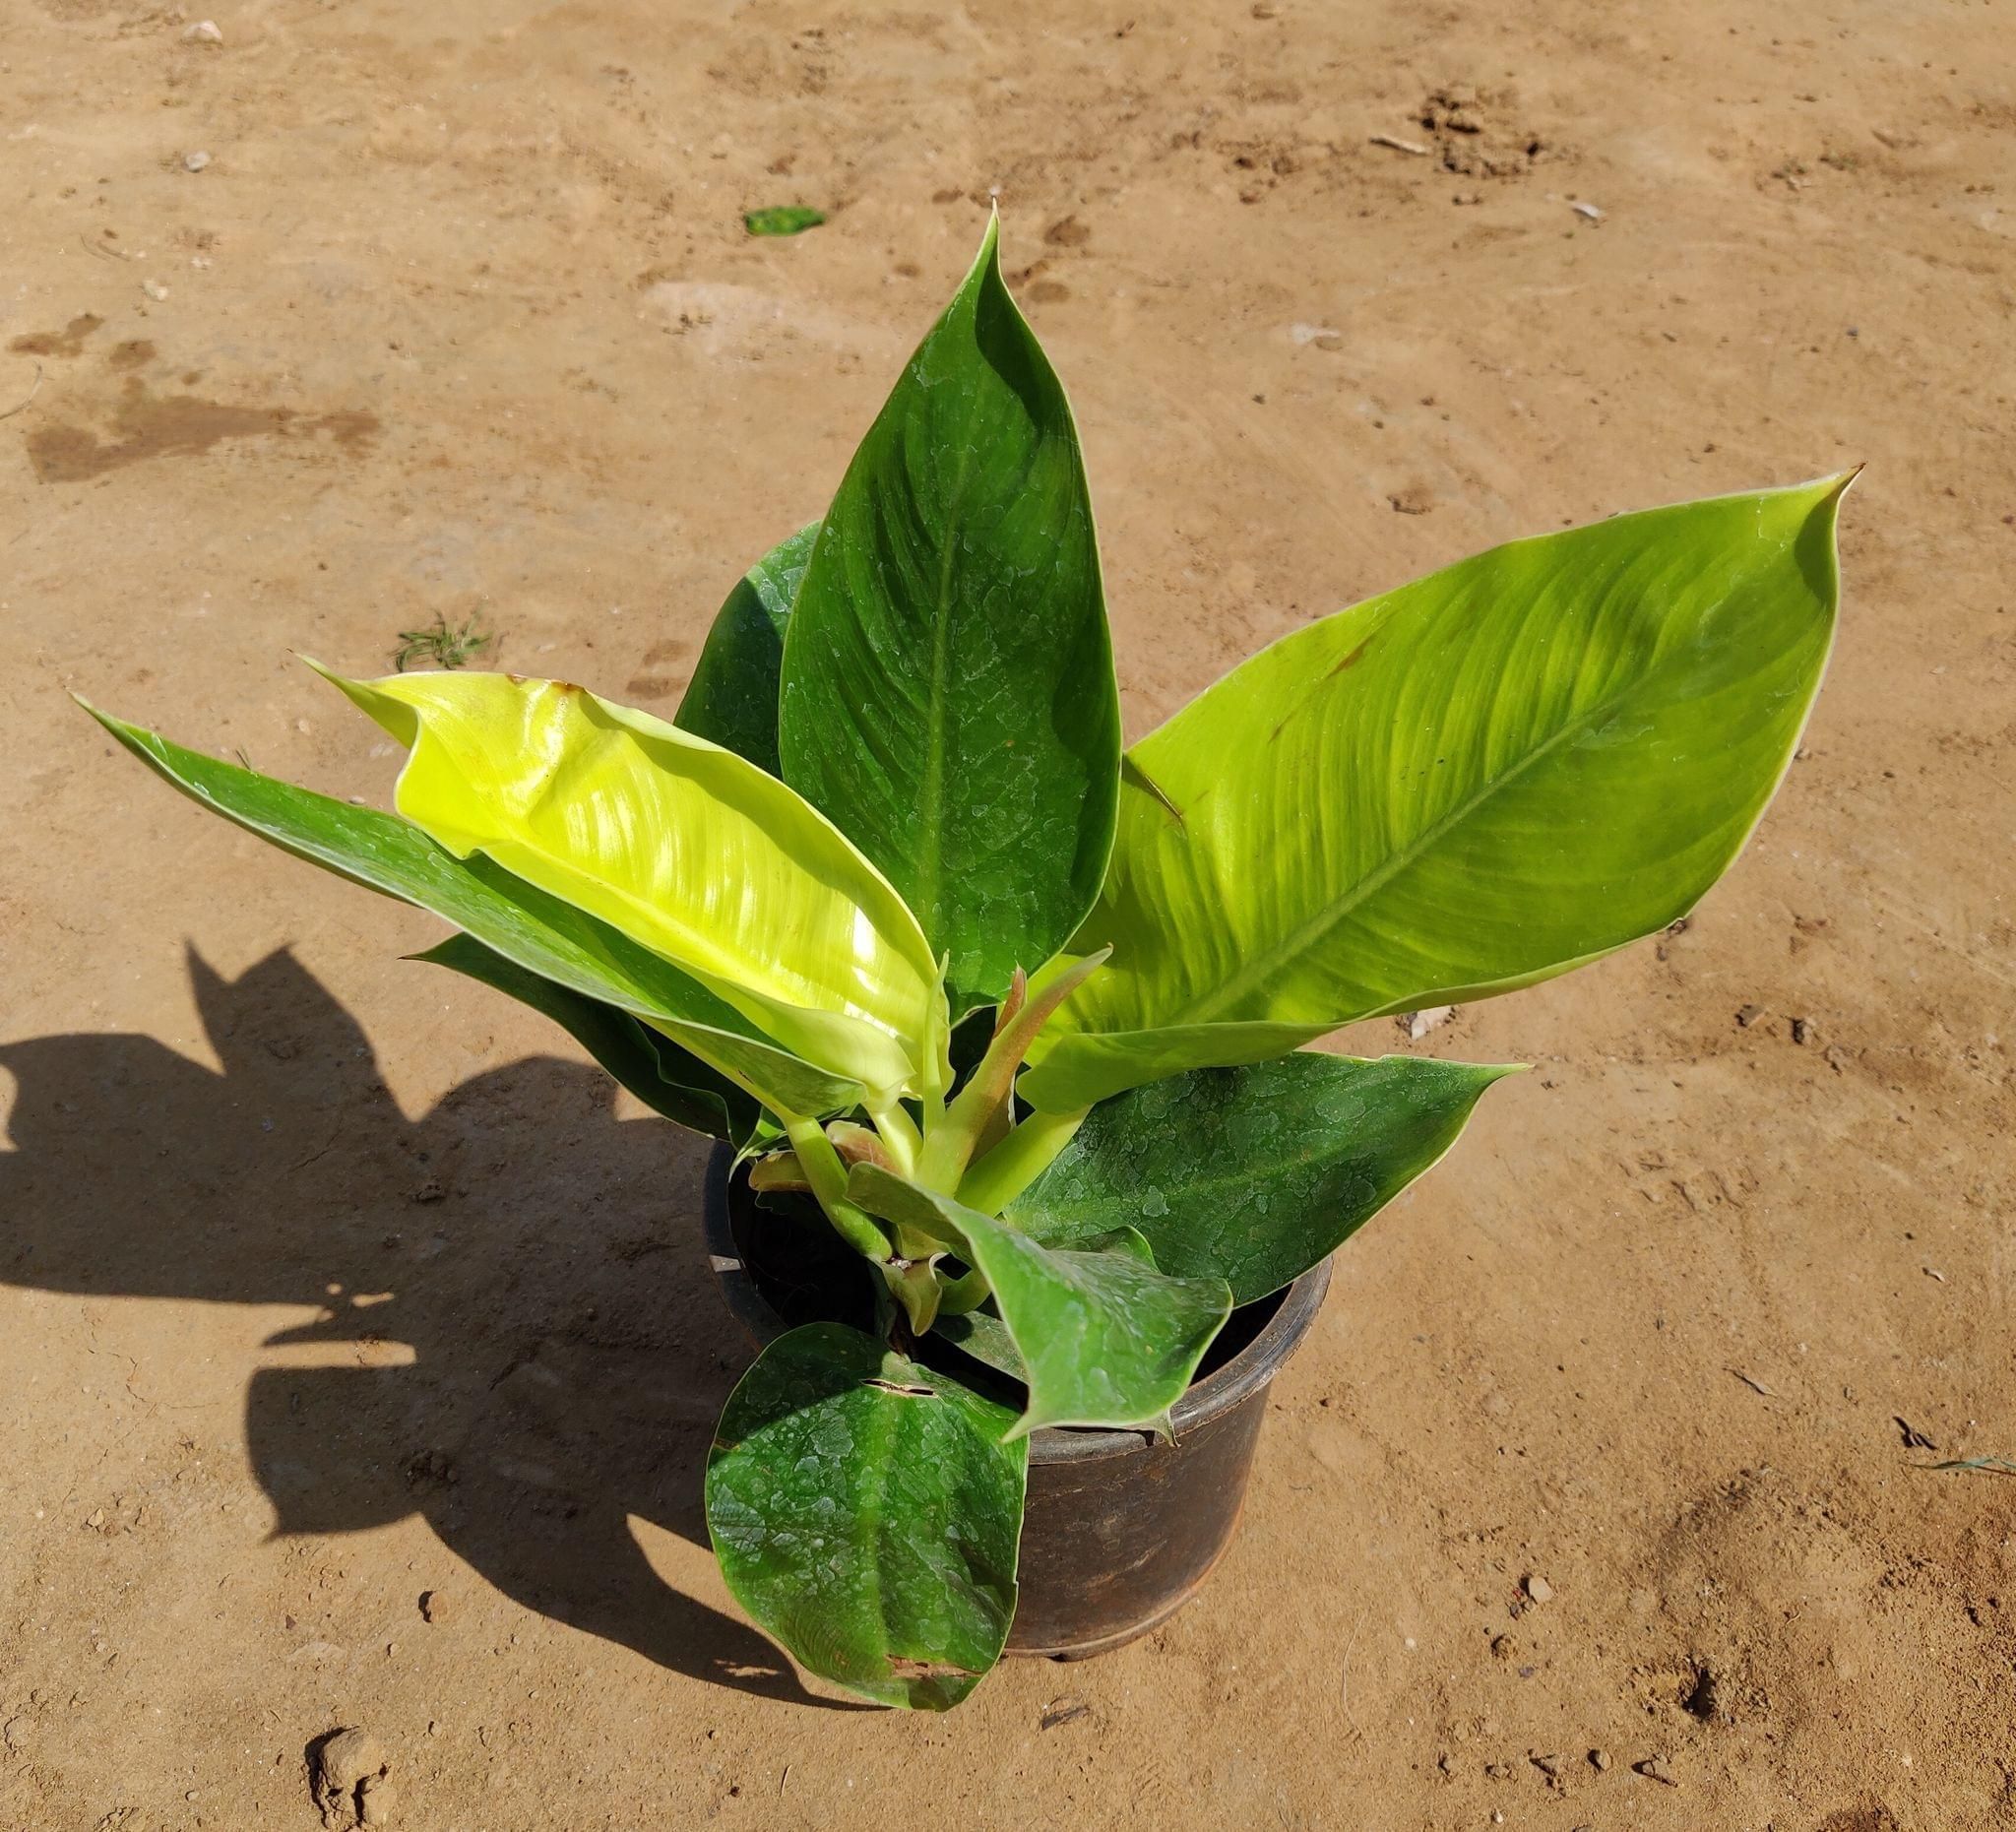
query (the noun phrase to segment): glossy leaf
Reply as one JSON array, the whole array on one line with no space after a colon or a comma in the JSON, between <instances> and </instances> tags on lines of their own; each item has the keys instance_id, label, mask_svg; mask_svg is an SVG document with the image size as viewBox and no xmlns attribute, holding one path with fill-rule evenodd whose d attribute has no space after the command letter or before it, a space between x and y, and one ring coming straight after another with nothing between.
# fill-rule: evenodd
<instances>
[{"instance_id":1,"label":"glossy leaf","mask_svg":"<svg viewBox=\"0 0 2016 1832\"><path fill-rule=\"evenodd\" d=\"M1829 652L1839 595L1833 534L1845 476L1806 485L1661 509L1500 547L1319 622L1258 654L1133 748L1111 873L1072 951L1111 944L1113 960L1061 1010L1031 1059L1061 1079L1095 1053L1067 1034L1134 1033L1154 1074L1206 1062L1225 1035L1203 1030L1178 1049L1154 1035L1180 1028L1263 1022L1323 1030L1353 1019L1507 991L1556 974L1663 927L1692 907L1736 854L1791 760Z\"/></svg>"},{"instance_id":2,"label":"glossy leaf","mask_svg":"<svg viewBox=\"0 0 2016 1832\"><path fill-rule=\"evenodd\" d=\"M1045 1425L1164 1426L1169 1410L1187 1388L1196 1366L1231 1309L1231 1295L1223 1279L1169 1277L1157 1270L1144 1241L1115 1240L1098 1247L1047 1247L1015 1228L865 1164L851 1170L848 1193L869 1213L939 1237L987 1279L1001 1318L1025 1365L1030 1404L1014 1429L1019 1436Z\"/></svg>"},{"instance_id":3,"label":"glossy leaf","mask_svg":"<svg viewBox=\"0 0 2016 1832\"><path fill-rule=\"evenodd\" d=\"M1091 508L1077 436L1060 384L1000 278L996 226L990 224L975 267L907 368L850 467L808 561L786 636L779 737L784 777L845 829L914 909L935 951L949 954L954 1016L1003 995L1015 966L1038 967L1068 937L1097 895L1111 845L1120 746L1119 713Z\"/></svg>"},{"instance_id":4,"label":"glossy leaf","mask_svg":"<svg viewBox=\"0 0 2016 1832\"><path fill-rule=\"evenodd\" d=\"M1014 1414L839 1323L796 1328L768 1346L729 1397L708 1464L706 1505L710 1534L728 1587L742 1607L807 1670L882 1704L943 1710L959 1702L999 1657L1013 1616L1027 1447L1004 1440Z\"/></svg>"},{"instance_id":5,"label":"glossy leaf","mask_svg":"<svg viewBox=\"0 0 2016 1832\"><path fill-rule=\"evenodd\" d=\"M327 797L191 751L83 703L113 737L174 787L198 802L300 858L442 916L508 960L588 998L613 1004L671 1036L771 1106L814 1115L845 1110L860 1103L865 1091L858 1082L814 1068L754 1036L747 1020L691 977L593 916L518 878L480 853L460 860L408 821Z\"/></svg>"},{"instance_id":6,"label":"glossy leaf","mask_svg":"<svg viewBox=\"0 0 2016 1832\"><path fill-rule=\"evenodd\" d=\"M1485 1088L1513 1070L1405 1056L1366 1060L1301 1052L1254 1066L1201 1070L1149 1084L1094 1107L1062 1154L1007 1208L1006 1220L1047 1245L1069 1245L1130 1227L1142 1232L1166 1274L1225 1279L1236 1303L1248 1303L1285 1286L1326 1257L1452 1146Z\"/></svg>"},{"instance_id":7,"label":"glossy leaf","mask_svg":"<svg viewBox=\"0 0 2016 1832\"><path fill-rule=\"evenodd\" d=\"M913 916L880 874L819 814L792 791L740 757L643 713L613 705L571 684L485 673L417 673L366 683L329 677L410 752L395 796L401 812L460 857L480 851L517 875L598 916L680 967L797 1057L884 1092L912 1082L936 984L936 967Z\"/></svg>"},{"instance_id":8,"label":"glossy leaf","mask_svg":"<svg viewBox=\"0 0 2016 1832\"><path fill-rule=\"evenodd\" d=\"M410 958L440 966L490 986L543 1014L566 1030L614 1080L655 1111L692 1129L745 1146L758 1133L761 1107L742 1088L617 1006L582 995L519 966L467 934L458 934Z\"/></svg>"},{"instance_id":9,"label":"glossy leaf","mask_svg":"<svg viewBox=\"0 0 2016 1832\"><path fill-rule=\"evenodd\" d=\"M820 524L812 523L766 554L738 581L718 613L673 722L678 727L737 753L772 776L781 776L777 736L779 685L786 627Z\"/></svg>"}]
</instances>

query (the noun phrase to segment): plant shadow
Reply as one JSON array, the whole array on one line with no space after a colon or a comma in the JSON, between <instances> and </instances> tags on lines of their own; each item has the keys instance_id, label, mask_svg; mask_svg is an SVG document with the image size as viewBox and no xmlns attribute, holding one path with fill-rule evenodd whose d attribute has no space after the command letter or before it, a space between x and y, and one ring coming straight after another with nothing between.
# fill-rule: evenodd
<instances>
[{"instance_id":1,"label":"plant shadow","mask_svg":"<svg viewBox=\"0 0 2016 1832\"><path fill-rule=\"evenodd\" d=\"M17 1083L0 1169L0 1283L52 1292L318 1307L319 1317L270 1338L272 1345L326 1345L330 1361L370 1358L370 1344L410 1344L409 1364L262 1367L249 1376L245 1442L282 1535L338 1535L421 1514L448 1548L514 1601L691 1676L773 1698L825 1706L754 1630L667 1585L649 1564L628 1523L636 1515L707 1547L700 1495L714 1421L748 1352L712 1284L698 1219L707 1144L659 1119L618 1120L613 1083L587 1064L537 1056L472 1077L414 1122L399 1111L356 1021L284 950L226 982L191 951L189 972L220 1074L146 1036L79 1033L0 1044L0 1064Z\"/></svg>"}]
</instances>

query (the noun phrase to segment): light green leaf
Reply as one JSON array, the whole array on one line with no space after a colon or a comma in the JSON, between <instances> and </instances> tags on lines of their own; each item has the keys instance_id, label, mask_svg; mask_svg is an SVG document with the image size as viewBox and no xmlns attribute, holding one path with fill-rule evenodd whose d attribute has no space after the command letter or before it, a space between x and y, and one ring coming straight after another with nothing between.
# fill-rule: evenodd
<instances>
[{"instance_id":1,"label":"light green leaf","mask_svg":"<svg viewBox=\"0 0 2016 1832\"><path fill-rule=\"evenodd\" d=\"M944 1710L958 1703L1000 1656L1012 1618L1026 1473L1026 1445L1004 1441L1014 1414L845 1326L823 1322L795 1329L770 1345L738 1384L722 1418L706 1476L706 1507L711 1538L728 1587L742 1607L808 1671L883 1704Z\"/></svg>"},{"instance_id":2,"label":"light green leaf","mask_svg":"<svg viewBox=\"0 0 2016 1832\"><path fill-rule=\"evenodd\" d=\"M1211 688L1129 753L1168 805L1131 778L1122 792L1119 838L1102 901L1071 943L1077 954L1110 943L1111 963L1064 1006L1030 1058L1053 1078L1090 1075L1069 1033L1145 1035L1191 1027L1268 1023L1321 1031L1357 1018L1510 991L1657 931L1692 907L1733 858L1786 771L1820 679L1834 631L1838 587L1833 532L1845 478L1662 509L1497 548L1283 638ZM1205 1030L1180 1048L1142 1041L1147 1075L1209 1062L1218 1035ZM1097 1066L1111 1085L1113 1046Z\"/></svg>"},{"instance_id":3,"label":"light green leaf","mask_svg":"<svg viewBox=\"0 0 2016 1832\"><path fill-rule=\"evenodd\" d=\"M580 994L523 968L467 934L458 934L410 958L444 967L497 989L542 1013L565 1029L614 1080L659 1113L688 1127L746 1146L757 1133L762 1112L757 1103L739 1086L619 1007Z\"/></svg>"},{"instance_id":4,"label":"light green leaf","mask_svg":"<svg viewBox=\"0 0 2016 1832\"><path fill-rule=\"evenodd\" d=\"M785 778L839 823L908 900L935 950L949 953L953 1016L1000 998L1016 966L1038 967L1067 938L1096 897L1110 851L1120 746L1119 713L1091 509L1078 440L1061 386L1000 279L996 225L990 224L975 267L914 357L851 463L808 561L785 640L779 740Z\"/></svg>"},{"instance_id":5,"label":"light green leaf","mask_svg":"<svg viewBox=\"0 0 2016 1832\"><path fill-rule=\"evenodd\" d=\"M718 613L674 719L675 726L735 752L773 776L781 776L777 738L779 684L785 634L795 595L820 525L814 522L766 554L738 581Z\"/></svg>"},{"instance_id":6,"label":"light green leaf","mask_svg":"<svg viewBox=\"0 0 2016 1832\"><path fill-rule=\"evenodd\" d=\"M518 876L593 914L680 967L796 1057L884 1093L912 1084L936 988L936 965L911 913L881 875L809 803L744 759L637 710L612 705L571 684L490 673L414 673L367 683L328 677L410 751L395 796L400 811L459 857L480 851Z\"/></svg>"},{"instance_id":7,"label":"light green leaf","mask_svg":"<svg viewBox=\"0 0 2016 1832\"><path fill-rule=\"evenodd\" d=\"M858 1082L816 1069L753 1036L747 1020L687 974L586 912L540 890L479 854L460 860L408 821L323 796L184 748L81 702L120 743L192 799L286 851L350 880L439 915L514 964L584 996L613 1004L671 1036L774 1108L815 1115L849 1109L866 1093Z\"/></svg>"},{"instance_id":8,"label":"light green leaf","mask_svg":"<svg viewBox=\"0 0 2016 1832\"><path fill-rule=\"evenodd\" d=\"M1223 1278L1240 1305L1279 1290L1323 1259L1451 1148L1485 1088L1515 1070L1403 1056L1366 1060L1302 1052L1253 1066L1201 1070L1149 1084L1096 1106L1057 1159L1008 1208L1005 1219L1045 1244L1069 1246L1130 1227L1144 1234L1162 1271L1175 1275Z\"/></svg>"},{"instance_id":9,"label":"light green leaf","mask_svg":"<svg viewBox=\"0 0 2016 1832\"><path fill-rule=\"evenodd\" d=\"M1016 1082L1017 1095L1044 1113L1072 1113L1141 1085L1179 1074L1197 1065L1233 1066L1270 1060L1299 1048L1337 1027L1331 1023L1292 1024L1253 1022L1171 1026L1137 1032L1078 1032L1063 1028L1073 1020L1064 1018L1049 1037L1040 1037L1031 1051L1032 1062Z\"/></svg>"},{"instance_id":10,"label":"light green leaf","mask_svg":"<svg viewBox=\"0 0 2016 1832\"><path fill-rule=\"evenodd\" d=\"M989 1281L994 1302L1027 1370L1029 1406L1013 1429L1019 1436L1048 1424L1166 1427L1166 1418L1231 1308L1231 1295L1223 1278L1173 1278L1157 1271L1144 1240L1119 1238L1097 1248L1051 1248L1009 1226L868 1164L850 1172L848 1194L870 1213L937 1237Z\"/></svg>"},{"instance_id":11,"label":"light green leaf","mask_svg":"<svg viewBox=\"0 0 2016 1832\"><path fill-rule=\"evenodd\" d=\"M755 236L791 236L824 223L827 220L824 213L813 207L798 205L768 207L744 213L744 221L746 231Z\"/></svg>"}]
</instances>

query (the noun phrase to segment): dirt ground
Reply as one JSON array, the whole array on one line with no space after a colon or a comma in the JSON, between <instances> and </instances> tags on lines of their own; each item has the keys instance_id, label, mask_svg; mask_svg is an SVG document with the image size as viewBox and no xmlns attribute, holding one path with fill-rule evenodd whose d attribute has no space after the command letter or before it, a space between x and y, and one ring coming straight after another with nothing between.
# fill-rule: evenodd
<instances>
[{"instance_id":1,"label":"dirt ground","mask_svg":"<svg viewBox=\"0 0 2016 1832\"><path fill-rule=\"evenodd\" d=\"M220 44L186 35L205 17L112 0L0 0L0 1828L314 1832L303 1748L339 1726L371 1730L415 1832L914 1826L1949 1832L2016 1824L2016 1481L1929 1465L2016 1451L2009 1315L2016 790L2016 19L2008 0L1840 0L1814 7L1027 0L1019 8L218 0ZM435 613L495 633L503 662L668 712L716 604L743 563L820 510L888 383L967 263L997 190L1015 284L1073 393L1093 466L1130 730L1139 732L1266 638L1493 540L1661 501L1870 465L1846 510L1841 646L1804 749L1754 847L1683 931L1408 1041L1388 1022L1345 1041L1538 1065L1493 1095L1457 1155L1349 1247L1317 1332L1278 1386L1242 1535L1201 1599L1152 1639L1090 1665L1010 1664L949 1719L844 1711L810 1697L732 1609L707 1555L697 1497L712 1417L744 1357L696 1247L701 1149L612 1094L561 1036L489 992L401 960L438 925L290 861L178 801L94 731L65 690L319 789L385 797L393 754L291 652L369 672ZM788 242L745 237L743 208L805 201L832 221Z\"/></svg>"}]
</instances>

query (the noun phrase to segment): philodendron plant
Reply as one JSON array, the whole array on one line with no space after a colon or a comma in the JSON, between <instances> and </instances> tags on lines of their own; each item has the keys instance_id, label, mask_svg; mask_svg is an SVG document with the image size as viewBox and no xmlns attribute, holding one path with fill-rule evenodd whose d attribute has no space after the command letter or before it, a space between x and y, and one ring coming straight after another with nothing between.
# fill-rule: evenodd
<instances>
[{"instance_id":1,"label":"philodendron plant","mask_svg":"<svg viewBox=\"0 0 2016 1832\"><path fill-rule=\"evenodd\" d=\"M1002 282L992 224L975 265L911 360L819 520L767 554L728 594L672 723L564 682L460 671L331 680L409 751L390 815L296 789L97 714L110 732L178 789L289 852L438 915L460 931L422 955L546 1012L650 1107L737 1148L759 1201L817 1205L876 1295L873 1329L814 1321L770 1342L728 1402L708 1466L707 1518L731 1592L805 1668L874 1701L948 1708L1001 1656L1014 1610L1029 1433L1068 1424L1162 1430L1227 1316L1311 1269L1447 1150L1501 1068L1302 1049L1347 1022L1513 990L1606 955L1686 913L1732 860L1787 769L1826 663L1836 616L1835 516L1847 477L1663 508L1502 546L1287 634L1125 749L1087 478L1063 389Z\"/></svg>"}]
</instances>

